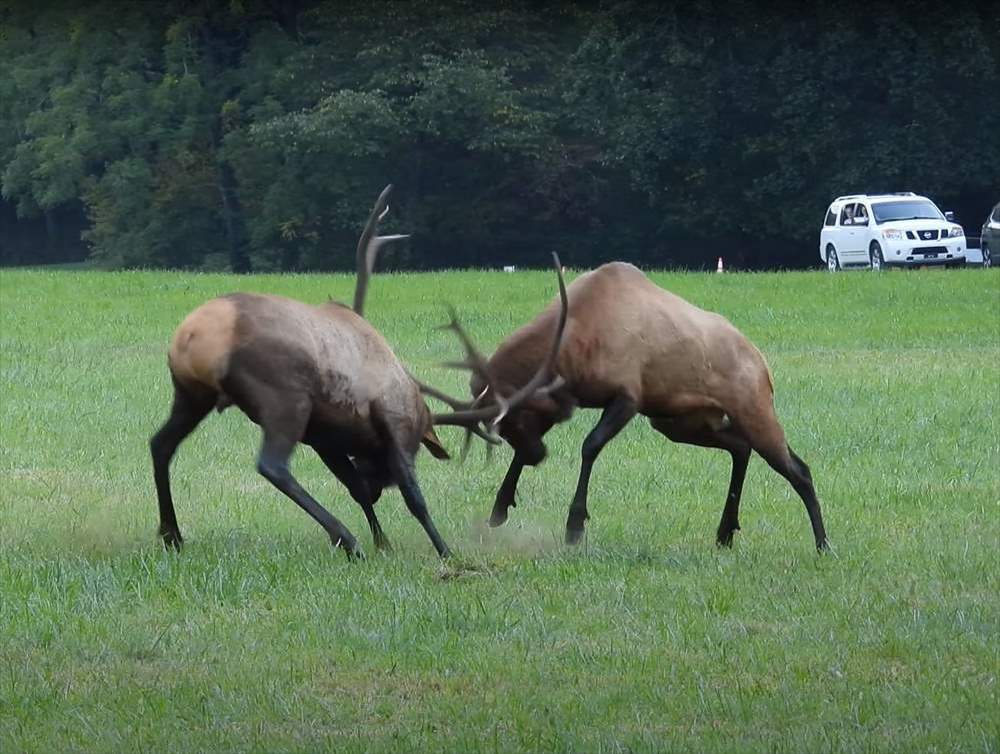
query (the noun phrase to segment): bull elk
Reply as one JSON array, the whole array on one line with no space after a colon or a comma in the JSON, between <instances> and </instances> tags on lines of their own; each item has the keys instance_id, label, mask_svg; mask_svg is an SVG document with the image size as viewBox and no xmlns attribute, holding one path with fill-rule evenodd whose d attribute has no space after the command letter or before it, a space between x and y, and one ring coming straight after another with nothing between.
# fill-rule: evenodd
<instances>
[{"instance_id":1,"label":"bull elk","mask_svg":"<svg viewBox=\"0 0 1000 754\"><path fill-rule=\"evenodd\" d=\"M310 515L348 555L361 554L355 537L299 484L290 471L289 460L297 443L309 444L362 509L371 529L376 549L389 546L373 508L385 487L397 484L409 510L418 519L441 557L450 552L432 522L413 470L413 459L421 443L440 460L449 456L434 432L431 415L418 387L379 332L362 317L365 296L377 253L382 244L407 236L375 236L377 224L387 214L390 185L381 192L366 222L357 247L358 273L353 309L335 302L314 306L280 296L237 293L210 300L190 313L174 333L167 359L175 393L170 417L150 441L160 516L159 533L167 547L179 548L182 543L170 490L169 464L178 446L215 407L220 411L233 404L262 429L263 439L257 462L257 471Z\"/></svg>"},{"instance_id":2,"label":"bull elk","mask_svg":"<svg viewBox=\"0 0 1000 754\"><path fill-rule=\"evenodd\" d=\"M828 546L820 509L808 467L789 447L774 410L772 376L760 351L724 317L697 307L652 283L640 270L628 263L613 262L578 277L568 288L569 317L556 301L503 341L490 359L482 357L456 320L451 324L465 343L472 393L478 399L464 402L439 395L457 411L435 417L436 424L494 428L514 450L513 459L497 494L490 520L492 527L503 524L515 502L516 487L523 468L541 463L547 455L543 437L551 427L570 418L576 407L603 409L600 419L583 443L581 472L567 518L566 541L572 545L581 539L588 516L588 486L593 466L601 450L639 413L649 418L652 427L673 441L729 451L733 461L728 495L717 532L717 544L729 546L739 525L738 510L751 450L756 452L791 485L805 503L818 550ZM549 390L511 407L507 397L528 383L539 368L549 369L545 352L554 328L566 330L549 378L557 380Z\"/></svg>"}]
</instances>

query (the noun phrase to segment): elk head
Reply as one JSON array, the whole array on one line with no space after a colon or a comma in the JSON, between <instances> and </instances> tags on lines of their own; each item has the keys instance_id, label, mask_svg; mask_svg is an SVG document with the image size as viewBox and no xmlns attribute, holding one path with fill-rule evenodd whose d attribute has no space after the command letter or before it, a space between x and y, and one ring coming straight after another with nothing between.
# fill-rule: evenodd
<instances>
[{"instance_id":1,"label":"elk head","mask_svg":"<svg viewBox=\"0 0 1000 754\"><path fill-rule=\"evenodd\" d=\"M454 410L450 413L434 414L432 418L435 425L463 426L466 430L463 458L474 434L494 445L505 439L530 466L540 463L547 453L541 438L557 419L555 415L564 413L566 409L556 394L565 382L555 371L555 364L562 342L568 315L568 301L559 256L553 252L553 261L557 274L561 305L560 315L550 348L542 364L527 383L517 389L504 384L495 377L488 361L477 348L451 309L451 321L443 327L453 331L463 344L466 354L465 360L446 364L455 368L467 369L473 373L470 382L474 397L471 401L455 399L434 388L418 382L423 393L447 404Z\"/></svg>"}]
</instances>

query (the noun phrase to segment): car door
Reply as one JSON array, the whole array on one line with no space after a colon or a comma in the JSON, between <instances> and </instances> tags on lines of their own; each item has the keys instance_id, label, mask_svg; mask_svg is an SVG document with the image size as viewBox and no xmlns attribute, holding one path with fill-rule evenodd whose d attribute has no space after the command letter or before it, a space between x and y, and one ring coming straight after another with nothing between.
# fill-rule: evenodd
<instances>
[{"instance_id":1,"label":"car door","mask_svg":"<svg viewBox=\"0 0 1000 754\"><path fill-rule=\"evenodd\" d=\"M1000 204L996 204L988 220L983 229L981 243L987 244L994 258L1000 251Z\"/></svg>"},{"instance_id":2,"label":"car door","mask_svg":"<svg viewBox=\"0 0 1000 754\"><path fill-rule=\"evenodd\" d=\"M839 257L842 263L851 264L857 263L860 257L859 246L861 242L859 228L853 224L854 214L857 208L856 203L847 203L841 210L838 220L839 231L837 248Z\"/></svg>"},{"instance_id":3,"label":"car door","mask_svg":"<svg viewBox=\"0 0 1000 754\"><path fill-rule=\"evenodd\" d=\"M836 249L838 234L837 221L839 213L835 205L831 205L828 209L820 232L820 258L825 264L828 260L827 250L832 244Z\"/></svg>"},{"instance_id":4,"label":"car door","mask_svg":"<svg viewBox=\"0 0 1000 754\"><path fill-rule=\"evenodd\" d=\"M864 204L859 202L856 206L854 217L854 243L859 261L870 259L869 246L871 223L871 214Z\"/></svg>"}]
</instances>

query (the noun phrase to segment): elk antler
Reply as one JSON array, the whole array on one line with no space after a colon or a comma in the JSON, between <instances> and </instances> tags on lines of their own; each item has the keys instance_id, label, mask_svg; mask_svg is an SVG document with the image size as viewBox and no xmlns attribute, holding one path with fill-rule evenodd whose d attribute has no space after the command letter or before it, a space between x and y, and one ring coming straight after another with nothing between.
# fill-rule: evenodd
<instances>
[{"instance_id":1,"label":"elk antler","mask_svg":"<svg viewBox=\"0 0 1000 754\"><path fill-rule=\"evenodd\" d=\"M483 390L473 401L465 401L454 398L410 375L411 379L416 383L422 394L427 395L447 404L457 411L470 409L475 407L485 394L488 388ZM470 446L472 436L475 435L487 442L490 446L502 444L502 439L495 434L484 430L477 425L470 425L465 428L466 432L460 457L464 461Z\"/></svg>"},{"instance_id":2,"label":"elk antler","mask_svg":"<svg viewBox=\"0 0 1000 754\"><path fill-rule=\"evenodd\" d=\"M369 216L359 239L357 250L357 278L353 309L359 316L363 316L363 309L369 281L378 252L384 244L393 241L408 238L409 235L398 235L379 236L375 235L378 223L388 214L389 209L387 199L392 189L392 184L388 184L383 190L377 199Z\"/></svg>"},{"instance_id":3,"label":"elk antler","mask_svg":"<svg viewBox=\"0 0 1000 754\"><path fill-rule=\"evenodd\" d=\"M434 424L463 426L469 431L475 432L480 422L489 422L490 434L505 416L530 398L548 394L565 384L561 376L551 377L562 341L568 314L568 300L558 255L553 252L553 261L557 273L561 304L560 317L551 348L545 360L529 382L509 396L503 396L498 389L498 383L492 376L486 359L481 356L470 337L464 330L453 313L451 322L445 327L456 332L466 349L467 359L451 365L469 369L480 376L488 387L472 403L451 398L432 388L420 387L425 393L446 403L455 410L451 413L433 415ZM484 398L489 389L495 402L476 408L477 403Z\"/></svg>"}]
</instances>

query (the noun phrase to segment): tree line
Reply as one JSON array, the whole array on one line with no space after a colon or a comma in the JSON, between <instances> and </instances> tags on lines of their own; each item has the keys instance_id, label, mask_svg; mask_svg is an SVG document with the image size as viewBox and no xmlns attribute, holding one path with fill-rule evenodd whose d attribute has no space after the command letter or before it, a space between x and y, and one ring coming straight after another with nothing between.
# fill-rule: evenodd
<instances>
[{"instance_id":1,"label":"tree line","mask_svg":"<svg viewBox=\"0 0 1000 754\"><path fill-rule=\"evenodd\" d=\"M112 268L148 266L243 271L350 269L358 228L383 184L396 184L387 230L411 233L411 240L386 250L386 266L411 269L503 265L543 266L553 248L571 265L586 266L617 258L653 267L707 267L721 254L732 265L750 268L814 266L819 227L830 199L842 193L914 190L955 211L971 236L1000 193L1000 16L986 4L814 3L791 10L758 0L698 0L683 4L632 2L561 3L444 1L266 0L60 3L11 1L0 12L0 265L84 260Z\"/></svg>"}]
</instances>

